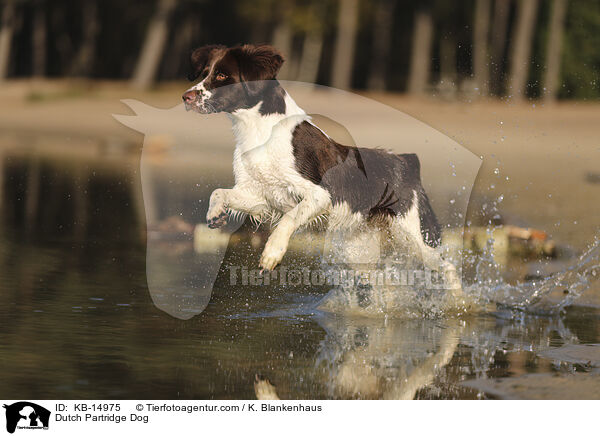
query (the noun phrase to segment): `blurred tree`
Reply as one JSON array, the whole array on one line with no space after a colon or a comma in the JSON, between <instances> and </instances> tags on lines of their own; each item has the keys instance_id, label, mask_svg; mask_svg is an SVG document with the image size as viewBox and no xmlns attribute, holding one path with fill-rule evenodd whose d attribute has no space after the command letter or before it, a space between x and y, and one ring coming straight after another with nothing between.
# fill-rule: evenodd
<instances>
[{"instance_id":1,"label":"blurred tree","mask_svg":"<svg viewBox=\"0 0 600 436\"><path fill-rule=\"evenodd\" d=\"M433 22L430 3L426 1L420 3L415 13L412 42L412 47L408 85L408 92L414 95L423 94L429 81L433 33Z\"/></svg>"},{"instance_id":2,"label":"blurred tree","mask_svg":"<svg viewBox=\"0 0 600 436\"><path fill-rule=\"evenodd\" d=\"M370 64L367 83L368 88L374 90L382 91L386 89L387 69L389 62L395 7L398 0L376 0L373 27L373 36L372 61Z\"/></svg>"},{"instance_id":3,"label":"blurred tree","mask_svg":"<svg viewBox=\"0 0 600 436\"><path fill-rule=\"evenodd\" d=\"M33 5L33 24L32 47L32 72L34 77L43 77L46 73L46 69L47 49L46 51L47 35L46 7L45 0L34 0Z\"/></svg>"},{"instance_id":4,"label":"blurred tree","mask_svg":"<svg viewBox=\"0 0 600 436\"><path fill-rule=\"evenodd\" d=\"M527 81L531 59L530 57L534 31L536 23L536 16L538 0L519 0L516 21L515 35L511 42L510 66L508 91L514 100L522 100L526 95Z\"/></svg>"},{"instance_id":5,"label":"blurred tree","mask_svg":"<svg viewBox=\"0 0 600 436\"><path fill-rule=\"evenodd\" d=\"M358 0L338 0L338 19L332 70L332 78L331 82L332 86L341 89L347 89L351 87L352 83L352 75L354 63L354 56L358 23Z\"/></svg>"},{"instance_id":6,"label":"blurred tree","mask_svg":"<svg viewBox=\"0 0 600 436\"><path fill-rule=\"evenodd\" d=\"M275 16L276 22L271 41L271 44L277 48L284 56L286 60L282 66L279 75L280 78L285 79L291 79L290 72L295 68L291 68L295 62L293 58L293 29L291 21L294 9L294 3L291 1L282 1L277 5Z\"/></svg>"},{"instance_id":7,"label":"blurred tree","mask_svg":"<svg viewBox=\"0 0 600 436\"><path fill-rule=\"evenodd\" d=\"M177 4L177 0L159 0L155 13L148 26L144 43L133 74L132 81L132 85L137 88L143 89L151 85L155 78L162 56L169 32L169 19Z\"/></svg>"},{"instance_id":8,"label":"blurred tree","mask_svg":"<svg viewBox=\"0 0 600 436\"><path fill-rule=\"evenodd\" d=\"M457 81L458 75L456 66L457 60L457 40L452 32L442 34L439 43L439 69L440 79L437 87L439 92L447 98L454 98L457 90Z\"/></svg>"},{"instance_id":9,"label":"blurred tree","mask_svg":"<svg viewBox=\"0 0 600 436\"><path fill-rule=\"evenodd\" d=\"M14 29L14 24L16 13L16 0L6 0L2 9L2 15L0 31L0 80L6 79L8 75L12 42Z\"/></svg>"},{"instance_id":10,"label":"blurred tree","mask_svg":"<svg viewBox=\"0 0 600 436\"><path fill-rule=\"evenodd\" d=\"M279 25L285 25L290 17L293 8L294 0L243 0L239 1L234 1L233 5L238 12L244 19L250 23L250 28L249 35L245 37L244 42L256 44L262 44L268 41L270 27L274 20Z\"/></svg>"},{"instance_id":11,"label":"blurred tree","mask_svg":"<svg viewBox=\"0 0 600 436\"><path fill-rule=\"evenodd\" d=\"M251 23L249 35L244 38L243 42L252 43L256 44L269 42L283 54L285 61L279 73L278 77L285 79L291 79L291 71L296 71L293 66L296 62L295 53L293 49L294 35L294 30L292 21L296 11L296 0L242 0L235 3L237 12L244 21ZM269 34L272 29L272 31L269 39Z\"/></svg>"},{"instance_id":12,"label":"blurred tree","mask_svg":"<svg viewBox=\"0 0 600 436\"><path fill-rule=\"evenodd\" d=\"M190 53L193 48L195 28L198 27L195 17L186 10L178 10L176 20L177 25L172 36L172 40L169 44L169 48L164 57L159 77L163 76L168 79L179 78L188 74L190 66L189 61Z\"/></svg>"},{"instance_id":13,"label":"blurred tree","mask_svg":"<svg viewBox=\"0 0 600 436\"><path fill-rule=\"evenodd\" d=\"M476 87L473 77L473 33L474 9L472 3L461 2L457 4L441 0L437 0L433 3L432 12L435 25L435 38L432 44L432 64L430 68L433 77L438 79L433 81L436 95L451 99L455 99L459 92L468 93L472 99Z\"/></svg>"},{"instance_id":14,"label":"blurred tree","mask_svg":"<svg viewBox=\"0 0 600 436\"><path fill-rule=\"evenodd\" d=\"M501 95L503 91L504 75L504 62L508 27L509 15L511 4L511 0L495 0L494 5L493 21L492 26L491 51L491 70L489 91L497 95Z\"/></svg>"},{"instance_id":15,"label":"blurred tree","mask_svg":"<svg viewBox=\"0 0 600 436\"><path fill-rule=\"evenodd\" d=\"M457 83L462 91L478 88L482 94L513 94L517 100L525 95L548 98L600 98L600 0L471 0L463 2L450 2L443 0L244 0L222 0L218 3L201 0L79 0L0 0L0 78L40 76L58 77L81 76L116 79L130 78L133 85L145 87L154 81L182 77L187 68L187 54L194 44L217 43L271 42L287 57L280 77L311 82L329 83L338 87L362 86L372 89L406 89L414 94L423 93L440 75L450 86L446 91L455 93ZM534 67L533 59L543 59L544 65Z\"/></svg>"},{"instance_id":16,"label":"blurred tree","mask_svg":"<svg viewBox=\"0 0 600 436\"><path fill-rule=\"evenodd\" d=\"M480 95L484 96L488 94L489 86L488 39L489 35L489 25L491 6L491 0L476 0L474 16L473 37L473 52L472 56L473 68L473 75L478 88Z\"/></svg>"},{"instance_id":17,"label":"blurred tree","mask_svg":"<svg viewBox=\"0 0 600 436\"><path fill-rule=\"evenodd\" d=\"M558 97L583 99L600 98L600 46L600 0L569 0L565 30L564 47L562 52L561 85Z\"/></svg>"},{"instance_id":18,"label":"blurred tree","mask_svg":"<svg viewBox=\"0 0 600 436\"><path fill-rule=\"evenodd\" d=\"M73 35L71 31L69 16L73 8L68 7L65 3L58 1L46 4L49 8L49 31L51 35L52 46L49 48L55 52L50 57L49 74L54 73L61 76L65 74L65 66L69 64L74 55Z\"/></svg>"},{"instance_id":19,"label":"blurred tree","mask_svg":"<svg viewBox=\"0 0 600 436\"><path fill-rule=\"evenodd\" d=\"M87 76L91 73L95 56L95 48L97 35L99 31L99 26L97 0L84 0L81 15L83 33L80 45L73 61L69 68L69 74L76 76Z\"/></svg>"},{"instance_id":20,"label":"blurred tree","mask_svg":"<svg viewBox=\"0 0 600 436\"><path fill-rule=\"evenodd\" d=\"M304 35L302 47L302 52L298 64L298 71L296 79L303 82L312 83L316 82L322 55L325 21L324 19L326 2L314 0L310 0L303 8L296 8L295 19L295 24L301 30Z\"/></svg>"},{"instance_id":21,"label":"blurred tree","mask_svg":"<svg viewBox=\"0 0 600 436\"><path fill-rule=\"evenodd\" d=\"M553 2L546 52L546 67L543 82L543 86L545 90L543 96L547 102L551 102L555 100L557 94L560 76L560 64L562 57L562 43L564 31L564 24L567 6L567 0L553 0Z\"/></svg>"}]
</instances>

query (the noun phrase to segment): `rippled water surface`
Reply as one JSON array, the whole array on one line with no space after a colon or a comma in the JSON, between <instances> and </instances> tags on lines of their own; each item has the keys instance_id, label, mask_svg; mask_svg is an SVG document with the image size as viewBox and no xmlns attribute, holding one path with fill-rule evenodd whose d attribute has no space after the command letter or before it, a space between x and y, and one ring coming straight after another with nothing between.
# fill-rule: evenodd
<instances>
[{"instance_id":1,"label":"rippled water surface","mask_svg":"<svg viewBox=\"0 0 600 436\"><path fill-rule=\"evenodd\" d=\"M146 271L147 249L143 225L136 216L128 178L103 179L93 173L83 188L42 169L41 174L54 182L39 193L39 208L25 205L27 196L19 196L27 177L10 172L8 189L14 192L5 208L0 243L0 397L51 399L224 399L255 398L253 385L256 375L270 379L282 399L361 398L494 398L464 384L475 379L498 378L509 379L532 373L551 374L598 373L598 363L567 359L552 351L569 344L600 344L600 313L595 309L568 307L562 299L556 303L563 310L547 311L527 310L540 294L563 287L578 292L585 286L597 286L597 247L572 262L576 266L564 274L518 286L478 270L466 289L479 298L483 309L456 316L368 317L334 315L317 310L317 304L329 290L324 287L280 285L262 286L231 285L227 270L221 268L210 303L204 312L186 320L175 318L159 308L165 301L148 289ZM159 249L165 274L181 269L202 276L202 255L193 250L191 242L184 241ZM257 253L233 252L249 265L257 263ZM287 265L301 265L305 260L287 256ZM78 200L76 192L84 190L85 201ZM177 300L166 301L177 312Z\"/></svg>"},{"instance_id":2,"label":"rippled water surface","mask_svg":"<svg viewBox=\"0 0 600 436\"><path fill-rule=\"evenodd\" d=\"M600 343L597 313L571 309L561 316L538 316L499 311L453 319L377 319L332 316L312 309L323 293L272 287L258 287L237 292L233 289L220 289L205 312L189 320L178 320L155 308L145 282L145 246L135 243L86 242L78 244L55 242L29 243L5 238L1 255L0 354L3 370L0 378L1 396L8 398L254 398L253 383L256 373L268 378L276 387L281 398L478 398L478 392L462 385L461 381L484 377L511 377L526 373L570 372L586 369L575 365L565 365L539 355L543 351L569 343Z\"/></svg>"}]
</instances>

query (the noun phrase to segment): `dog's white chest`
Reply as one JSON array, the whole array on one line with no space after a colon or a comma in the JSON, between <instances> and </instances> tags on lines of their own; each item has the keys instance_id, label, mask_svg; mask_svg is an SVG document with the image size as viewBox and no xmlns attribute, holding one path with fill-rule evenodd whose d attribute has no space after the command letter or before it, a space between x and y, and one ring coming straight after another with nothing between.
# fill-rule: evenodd
<instances>
[{"instance_id":1,"label":"dog's white chest","mask_svg":"<svg viewBox=\"0 0 600 436\"><path fill-rule=\"evenodd\" d=\"M307 187L305 181L296 171L292 143L294 130L298 124L308 118L304 112L297 114L281 114L265 116L261 116L253 109L244 114L245 118L235 118L233 128L236 139L236 146L233 165L236 185L241 185L257 194L276 210L286 212L295 206L304 194Z\"/></svg>"},{"instance_id":2,"label":"dog's white chest","mask_svg":"<svg viewBox=\"0 0 600 436\"><path fill-rule=\"evenodd\" d=\"M236 177L236 184L240 183L261 196L275 209L285 212L295 206L298 201L298 194L296 187L297 174L294 167L293 155L291 150L286 150L286 144L267 143L245 152L241 152L234 161L234 170Z\"/></svg>"},{"instance_id":3,"label":"dog's white chest","mask_svg":"<svg viewBox=\"0 0 600 436\"><path fill-rule=\"evenodd\" d=\"M287 164L286 159L273 155L273 151L269 144L268 143L241 154L241 160L242 170L246 172L249 177L255 182L267 186L274 187L284 182L281 177L285 174L281 170L281 166Z\"/></svg>"}]
</instances>

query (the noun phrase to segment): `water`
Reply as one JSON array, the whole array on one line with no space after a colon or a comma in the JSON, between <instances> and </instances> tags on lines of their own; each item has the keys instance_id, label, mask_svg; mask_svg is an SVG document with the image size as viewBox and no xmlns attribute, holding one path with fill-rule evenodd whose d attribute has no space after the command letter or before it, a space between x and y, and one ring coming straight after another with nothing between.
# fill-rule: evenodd
<instances>
[{"instance_id":1,"label":"water","mask_svg":"<svg viewBox=\"0 0 600 436\"><path fill-rule=\"evenodd\" d=\"M569 307L582 290L598 286L598 241L579 257L573 258L568 271L519 286L497 273L492 253L481 253L465 289L484 310L468 311L459 316L436 313L416 317L382 316L377 317L345 316L317 310L318 304L330 289L323 287L282 285L262 286L231 286L226 270L220 272L210 303L204 313L186 320L177 319L158 309L148 288L146 276L146 243L135 207L135 190L131 186L136 176L101 172L86 176L85 201L76 200L79 180L72 177L71 170L41 167L45 182L38 208L29 207L21 185L28 175L17 164L8 174L7 192L12 194L4 211L0 237L0 363L0 398L124 399L129 398L166 399L206 399L255 398L253 383L258 373L275 384L279 397L286 399L356 398L492 398L462 383L483 378L513 378L532 373L551 374L597 373L599 369L546 353L567 344L600 344L599 310ZM203 260L188 241L182 241L164 255L187 259L190 265ZM548 310L538 310L541 297L564 287L571 291ZM240 254L248 264L257 263L258 251ZM308 259L288 257L287 265L311 265Z\"/></svg>"},{"instance_id":2,"label":"water","mask_svg":"<svg viewBox=\"0 0 600 436\"><path fill-rule=\"evenodd\" d=\"M484 256L477 259L477 273L472 284L466 289L467 293L477 298L481 303L490 302L515 310L552 315L560 314L567 307L573 304L585 291L598 289L600 285L600 242L599 238L594 238L592 243L584 252L570 260L563 270L534 280L513 284L503 279L501 275L497 273L497 267L492 258ZM562 291L563 296L549 304L545 304L544 300L557 291Z\"/></svg>"}]
</instances>

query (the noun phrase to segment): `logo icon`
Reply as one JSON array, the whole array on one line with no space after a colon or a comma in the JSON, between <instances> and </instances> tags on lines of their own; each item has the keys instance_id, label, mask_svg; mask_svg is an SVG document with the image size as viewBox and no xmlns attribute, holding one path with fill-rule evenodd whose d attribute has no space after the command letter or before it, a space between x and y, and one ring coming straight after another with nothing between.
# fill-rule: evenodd
<instances>
[{"instance_id":1,"label":"logo icon","mask_svg":"<svg viewBox=\"0 0 600 436\"><path fill-rule=\"evenodd\" d=\"M17 428L22 429L48 429L50 416L50 411L43 407L31 402L22 401L7 405L2 405L6 410L6 428L9 433L14 433Z\"/></svg>"}]
</instances>

